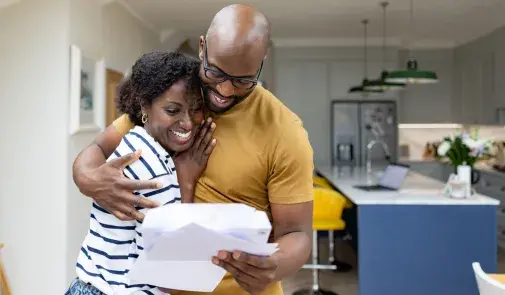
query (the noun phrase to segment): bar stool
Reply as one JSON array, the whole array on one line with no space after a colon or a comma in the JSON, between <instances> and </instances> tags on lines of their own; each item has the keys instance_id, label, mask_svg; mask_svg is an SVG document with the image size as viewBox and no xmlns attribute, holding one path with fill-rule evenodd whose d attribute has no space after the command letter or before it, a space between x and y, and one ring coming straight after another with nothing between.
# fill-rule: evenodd
<instances>
[{"instance_id":1,"label":"bar stool","mask_svg":"<svg viewBox=\"0 0 505 295\"><path fill-rule=\"evenodd\" d=\"M352 266L344 262L336 260L334 255L335 249L334 245L335 243L334 231L328 231L328 249L329 253L328 258L328 263L336 266L335 272L347 272L351 270ZM334 191L340 194L343 199L344 197L345 201L344 209L350 209L353 205L351 201L343 196L330 181L316 171L316 175L313 176L313 181L314 187L321 187L329 189ZM350 235L346 233L342 233L343 239L346 240L351 239Z\"/></svg>"},{"instance_id":2,"label":"bar stool","mask_svg":"<svg viewBox=\"0 0 505 295\"><path fill-rule=\"evenodd\" d=\"M314 192L313 221L313 235L312 258L312 264L307 264L302 267L305 269L312 269L313 279L312 290L304 289L298 290L293 293L293 295L311 294L316 295L336 295L338 294L331 291L324 290L319 287L319 270L335 270L337 266L330 264L318 264L318 231L337 231L345 229L345 223L341 218L345 203L345 198L339 193L327 188L315 187Z\"/></svg>"}]
</instances>

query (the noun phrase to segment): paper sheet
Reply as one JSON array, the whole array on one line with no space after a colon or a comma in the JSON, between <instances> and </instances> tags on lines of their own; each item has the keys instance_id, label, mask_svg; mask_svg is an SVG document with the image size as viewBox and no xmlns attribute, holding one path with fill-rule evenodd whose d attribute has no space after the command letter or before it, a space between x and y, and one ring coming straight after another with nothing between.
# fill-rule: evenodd
<instances>
[{"instance_id":1,"label":"paper sheet","mask_svg":"<svg viewBox=\"0 0 505 295\"><path fill-rule=\"evenodd\" d=\"M242 204L173 204L148 211L141 228L145 245L145 249L128 274L132 283L143 283L173 289L202 292L212 292L223 278L227 271L211 263L212 257L216 255L219 250L232 251L236 250L245 252L255 255L268 256L277 251L277 244L267 243L271 227L265 212L257 211L253 208Z\"/></svg>"}]
</instances>

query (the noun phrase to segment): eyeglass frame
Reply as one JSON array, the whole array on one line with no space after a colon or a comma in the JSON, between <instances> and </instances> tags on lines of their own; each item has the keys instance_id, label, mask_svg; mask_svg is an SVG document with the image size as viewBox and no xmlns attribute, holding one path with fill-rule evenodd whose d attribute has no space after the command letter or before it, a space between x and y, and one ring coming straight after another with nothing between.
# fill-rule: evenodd
<instances>
[{"instance_id":1,"label":"eyeglass frame","mask_svg":"<svg viewBox=\"0 0 505 295\"><path fill-rule=\"evenodd\" d=\"M209 67L208 60L207 50L206 39L204 39L203 49L204 53L203 60L203 65L204 73L205 77L212 81L214 83L221 83L227 80L231 81L232 84L235 88L243 90L249 90L254 88L258 83L259 79L263 66L264 61L262 60L260 67L256 75L256 78L252 79L251 78L228 75L228 74L219 69L213 69ZM253 83L251 87L245 88L237 87L233 82L237 80L241 80ZM207 74L209 71L223 76L223 78L218 80L209 77Z\"/></svg>"}]
</instances>

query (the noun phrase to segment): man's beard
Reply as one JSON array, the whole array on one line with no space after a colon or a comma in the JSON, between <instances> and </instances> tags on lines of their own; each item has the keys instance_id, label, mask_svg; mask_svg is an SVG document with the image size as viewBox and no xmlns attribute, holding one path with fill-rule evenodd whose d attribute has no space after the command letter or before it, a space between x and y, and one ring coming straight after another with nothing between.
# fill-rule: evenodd
<instances>
[{"instance_id":1,"label":"man's beard","mask_svg":"<svg viewBox=\"0 0 505 295\"><path fill-rule=\"evenodd\" d=\"M231 101L230 105L223 107L218 106L211 100L210 95L212 95L211 92L213 92L217 95L222 97L216 89L206 84L203 84L202 86L204 103L207 109L212 112L217 114L221 114L226 112L244 100L250 93L250 92L243 96L231 95L233 96L227 97L223 97L228 100L232 100Z\"/></svg>"}]
</instances>

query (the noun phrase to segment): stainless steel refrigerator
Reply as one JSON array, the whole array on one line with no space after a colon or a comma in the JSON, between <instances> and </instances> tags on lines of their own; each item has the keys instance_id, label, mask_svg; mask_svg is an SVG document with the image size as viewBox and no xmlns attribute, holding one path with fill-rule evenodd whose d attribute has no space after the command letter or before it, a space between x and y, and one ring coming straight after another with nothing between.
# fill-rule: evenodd
<instances>
[{"instance_id":1,"label":"stainless steel refrigerator","mask_svg":"<svg viewBox=\"0 0 505 295\"><path fill-rule=\"evenodd\" d=\"M396 102L392 100L333 100L331 106L331 136L332 166L366 166L368 150L370 152L372 165L380 164L384 164L390 161L394 162L398 161L398 127ZM371 149L367 148L368 144Z\"/></svg>"}]
</instances>

